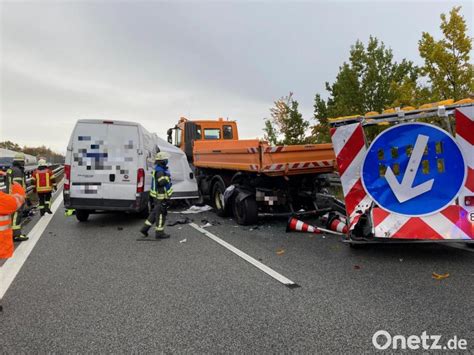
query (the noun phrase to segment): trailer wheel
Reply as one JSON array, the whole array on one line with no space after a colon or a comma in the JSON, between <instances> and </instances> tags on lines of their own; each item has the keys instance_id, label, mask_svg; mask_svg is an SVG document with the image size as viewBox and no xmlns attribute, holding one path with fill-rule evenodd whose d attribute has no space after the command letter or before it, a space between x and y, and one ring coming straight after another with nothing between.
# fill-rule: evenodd
<instances>
[{"instance_id":1,"label":"trailer wheel","mask_svg":"<svg viewBox=\"0 0 474 355\"><path fill-rule=\"evenodd\" d=\"M235 217L238 224L243 225L247 225L256 224L258 219L258 215L257 202L253 196L250 196L242 200L235 199L233 205L233 212Z\"/></svg>"},{"instance_id":2,"label":"trailer wheel","mask_svg":"<svg viewBox=\"0 0 474 355\"><path fill-rule=\"evenodd\" d=\"M220 181L219 180L214 183L212 190L212 202L215 209L217 215L221 217L224 217L228 215L228 211L225 207L224 202L224 194L225 188L224 184Z\"/></svg>"},{"instance_id":3,"label":"trailer wheel","mask_svg":"<svg viewBox=\"0 0 474 355\"><path fill-rule=\"evenodd\" d=\"M90 212L86 210L76 210L76 214L75 212L76 217L79 222L86 222L88 220Z\"/></svg>"}]
</instances>

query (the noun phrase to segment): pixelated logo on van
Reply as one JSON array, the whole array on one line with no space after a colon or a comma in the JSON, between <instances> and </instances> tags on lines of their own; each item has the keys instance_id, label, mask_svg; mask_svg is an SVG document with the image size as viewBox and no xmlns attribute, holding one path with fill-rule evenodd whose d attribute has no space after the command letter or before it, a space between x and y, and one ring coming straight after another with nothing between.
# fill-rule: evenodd
<instances>
[{"instance_id":1,"label":"pixelated logo on van","mask_svg":"<svg viewBox=\"0 0 474 355\"><path fill-rule=\"evenodd\" d=\"M129 171L124 165L134 162L134 157L136 153L134 149L135 146L133 140L123 139L126 143L122 147L110 146L105 137L92 138L91 136L78 136L77 147L76 151L73 154L73 159L80 167L84 167L88 170L94 170L96 174L108 174L113 171L123 176L124 181L129 179Z\"/></svg>"}]
</instances>

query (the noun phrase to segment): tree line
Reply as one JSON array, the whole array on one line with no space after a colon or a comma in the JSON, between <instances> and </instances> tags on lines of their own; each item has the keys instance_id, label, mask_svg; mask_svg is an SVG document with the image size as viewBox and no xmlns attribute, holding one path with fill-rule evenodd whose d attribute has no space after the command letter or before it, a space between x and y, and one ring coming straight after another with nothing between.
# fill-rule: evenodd
<instances>
[{"instance_id":1,"label":"tree line","mask_svg":"<svg viewBox=\"0 0 474 355\"><path fill-rule=\"evenodd\" d=\"M419 54L423 61L423 65L417 66L410 60L404 59L399 62L394 61L392 49L375 37L370 36L366 45L358 39L351 47L348 60L341 65L335 80L332 84L325 82L325 88L329 96L325 101L319 93L315 94L314 102L313 125L298 112L298 103L291 92L275 101L270 111L270 117L265 119L264 136L272 145L285 144L323 143L330 141L328 118L352 115L363 115L370 112L381 112L386 108L417 106L421 104L449 99L459 100L474 94L474 67L470 62L470 52L472 48L472 39L468 35L468 29L460 7L454 7L448 14L440 14L441 22L440 27L443 37L437 41L430 33L423 32L418 44ZM307 135L310 127L312 133Z\"/></svg>"},{"instance_id":2,"label":"tree line","mask_svg":"<svg viewBox=\"0 0 474 355\"><path fill-rule=\"evenodd\" d=\"M0 142L0 148L8 149L14 151L18 152L22 152L26 154L34 156L39 159L39 158L45 158L49 163L56 164L64 163L65 157L62 155L53 151L45 146L35 147L21 146L13 142L9 141Z\"/></svg>"}]
</instances>

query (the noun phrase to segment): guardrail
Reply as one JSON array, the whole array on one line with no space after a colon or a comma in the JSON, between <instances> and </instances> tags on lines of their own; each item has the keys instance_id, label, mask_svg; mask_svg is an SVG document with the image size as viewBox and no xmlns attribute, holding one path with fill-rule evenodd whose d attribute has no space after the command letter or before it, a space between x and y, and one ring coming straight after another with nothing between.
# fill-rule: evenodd
<instances>
[{"instance_id":1,"label":"guardrail","mask_svg":"<svg viewBox=\"0 0 474 355\"><path fill-rule=\"evenodd\" d=\"M62 176L64 173L64 166L62 165L53 165L51 166L54 176L55 182L57 183L61 180ZM33 194L35 187L33 183L34 179L35 178L31 177L32 172L30 172L30 176L26 179L27 191L26 190L27 195Z\"/></svg>"}]
</instances>

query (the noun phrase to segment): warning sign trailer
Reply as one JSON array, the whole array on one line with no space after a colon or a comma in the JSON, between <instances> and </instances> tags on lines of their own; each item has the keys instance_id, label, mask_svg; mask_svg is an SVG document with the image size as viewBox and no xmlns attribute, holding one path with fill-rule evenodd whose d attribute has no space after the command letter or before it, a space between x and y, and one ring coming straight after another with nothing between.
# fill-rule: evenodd
<instances>
[{"instance_id":1,"label":"warning sign trailer","mask_svg":"<svg viewBox=\"0 0 474 355\"><path fill-rule=\"evenodd\" d=\"M388 242L465 242L474 247L474 99L465 99L455 103L451 100L425 105L419 108L391 109L381 114L372 112L362 116L352 116L330 119L332 139L345 200L348 229L345 241L354 246L358 244ZM369 141L371 126L382 132Z\"/></svg>"}]
</instances>

